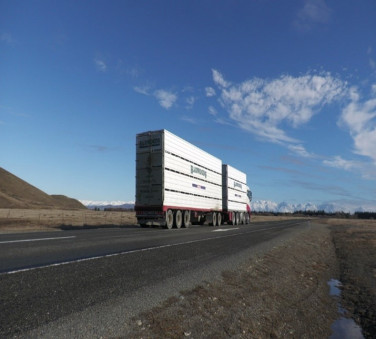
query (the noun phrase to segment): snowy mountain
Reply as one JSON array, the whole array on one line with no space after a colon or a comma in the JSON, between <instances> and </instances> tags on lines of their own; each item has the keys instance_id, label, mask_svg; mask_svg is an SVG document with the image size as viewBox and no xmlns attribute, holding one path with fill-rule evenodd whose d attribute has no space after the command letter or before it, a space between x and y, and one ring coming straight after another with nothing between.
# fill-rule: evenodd
<instances>
[{"instance_id":1,"label":"snowy mountain","mask_svg":"<svg viewBox=\"0 0 376 339\"><path fill-rule=\"evenodd\" d=\"M287 202L275 203L277 202L262 200L258 200L251 203L251 209L256 212L271 212L288 213L292 213L296 211L316 211L320 209L316 205L309 202L307 203L292 204Z\"/></svg>"},{"instance_id":2,"label":"snowy mountain","mask_svg":"<svg viewBox=\"0 0 376 339\"><path fill-rule=\"evenodd\" d=\"M294 204L286 202L277 203L272 201L262 200L258 200L251 203L251 209L256 212L271 212L288 213L292 213L296 211L324 211L327 213L331 213L342 212L349 213L369 211L376 211L376 206L370 206L372 205L353 207L357 205L349 202L330 202L324 203L317 205L310 202L304 203Z\"/></svg>"},{"instance_id":3,"label":"snowy mountain","mask_svg":"<svg viewBox=\"0 0 376 339\"><path fill-rule=\"evenodd\" d=\"M317 205L310 202L297 204L285 202L277 203L273 201L265 200L257 200L251 202L251 210L257 212L267 212L292 213L296 211L324 211L328 213L344 212L349 213L369 211L376 211L376 206L366 205L368 206L357 206L348 202L328 202ZM116 208L133 209L135 203L132 201L127 202L123 201L100 201L80 200L81 203L90 209L98 208L102 210L106 208Z\"/></svg>"},{"instance_id":4,"label":"snowy mountain","mask_svg":"<svg viewBox=\"0 0 376 339\"><path fill-rule=\"evenodd\" d=\"M80 200L80 202L88 208L91 209L99 208L101 210L108 208L114 208L133 209L134 207L134 202L130 201L131 202L119 201L98 201L84 200Z\"/></svg>"}]
</instances>

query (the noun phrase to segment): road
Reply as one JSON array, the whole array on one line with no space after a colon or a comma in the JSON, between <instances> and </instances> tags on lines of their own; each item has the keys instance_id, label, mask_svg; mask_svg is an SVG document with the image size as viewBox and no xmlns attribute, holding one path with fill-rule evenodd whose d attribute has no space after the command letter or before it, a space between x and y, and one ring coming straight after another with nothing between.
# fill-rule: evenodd
<instances>
[{"instance_id":1,"label":"road","mask_svg":"<svg viewBox=\"0 0 376 339\"><path fill-rule=\"evenodd\" d=\"M122 334L127 321L139 312L156 305L166 298L184 289L191 288L206 280L220 277L220 273L226 269L232 269L255 253L258 248L266 248L308 226L306 221L293 220L273 223L255 223L251 225L212 227L207 226L176 230L146 229L135 227L90 229L48 233L6 234L0 235L0 337L17 335L24 336L34 335L65 336L69 327L69 336L116 335Z\"/></svg>"}]
</instances>

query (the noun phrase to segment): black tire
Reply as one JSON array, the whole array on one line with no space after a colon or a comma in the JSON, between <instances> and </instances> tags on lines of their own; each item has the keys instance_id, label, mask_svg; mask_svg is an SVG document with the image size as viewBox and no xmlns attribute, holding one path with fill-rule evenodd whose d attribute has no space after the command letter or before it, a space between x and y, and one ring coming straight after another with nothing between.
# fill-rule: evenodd
<instances>
[{"instance_id":1,"label":"black tire","mask_svg":"<svg viewBox=\"0 0 376 339\"><path fill-rule=\"evenodd\" d=\"M235 212L231 212L232 214L232 218L231 223L233 226L236 225L236 213Z\"/></svg>"},{"instance_id":2,"label":"black tire","mask_svg":"<svg viewBox=\"0 0 376 339\"><path fill-rule=\"evenodd\" d=\"M212 226L216 226L217 224L217 215L214 211L212 214L212 220L211 224Z\"/></svg>"},{"instance_id":3,"label":"black tire","mask_svg":"<svg viewBox=\"0 0 376 339\"><path fill-rule=\"evenodd\" d=\"M140 227L143 228L147 228L150 227L146 224L140 224Z\"/></svg>"},{"instance_id":4,"label":"black tire","mask_svg":"<svg viewBox=\"0 0 376 339\"><path fill-rule=\"evenodd\" d=\"M250 218L248 213L246 213L245 216L245 223L248 225L250 222Z\"/></svg>"},{"instance_id":5,"label":"black tire","mask_svg":"<svg viewBox=\"0 0 376 339\"><path fill-rule=\"evenodd\" d=\"M245 217L243 212L241 212L240 215L240 220L239 224L240 224L244 225L245 223Z\"/></svg>"},{"instance_id":6,"label":"black tire","mask_svg":"<svg viewBox=\"0 0 376 339\"><path fill-rule=\"evenodd\" d=\"M172 210L168 210L166 213L166 227L167 229L171 229L173 226L174 220L174 216Z\"/></svg>"},{"instance_id":7,"label":"black tire","mask_svg":"<svg viewBox=\"0 0 376 339\"><path fill-rule=\"evenodd\" d=\"M217 215L217 226L221 226L222 224L222 215L223 214L219 213Z\"/></svg>"},{"instance_id":8,"label":"black tire","mask_svg":"<svg viewBox=\"0 0 376 339\"><path fill-rule=\"evenodd\" d=\"M187 210L185 212L184 210L183 221L183 226L184 228L188 228L189 227L191 223L190 218L191 220L191 212Z\"/></svg>"},{"instance_id":9,"label":"black tire","mask_svg":"<svg viewBox=\"0 0 376 339\"><path fill-rule=\"evenodd\" d=\"M239 213L235 213L235 224L238 225L240 224L240 217Z\"/></svg>"},{"instance_id":10,"label":"black tire","mask_svg":"<svg viewBox=\"0 0 376 339\"><path fill-rule=\"evenodd\" d=\"M175 224L174 224L176 228L180 229L182 225L183 219L182 213L181 210L177 210L175 213Z\"/></svg>"}]
</instances>

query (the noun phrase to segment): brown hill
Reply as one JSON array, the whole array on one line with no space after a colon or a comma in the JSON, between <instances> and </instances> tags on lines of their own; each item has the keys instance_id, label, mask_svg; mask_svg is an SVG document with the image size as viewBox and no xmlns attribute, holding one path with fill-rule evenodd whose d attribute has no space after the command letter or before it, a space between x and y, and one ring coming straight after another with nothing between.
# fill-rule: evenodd
<instances>
[{"instance_id":1,"label":"brown hill","mask_svg":"<svg viewBox=\"0 0 376 339\"><path fill-rule=\"evenodd\" d=\"M84 209L87 208L77 200L61 195L49 195L0 167L0 208L14 208L47 209Z\"/></svg>"}]
</instances>

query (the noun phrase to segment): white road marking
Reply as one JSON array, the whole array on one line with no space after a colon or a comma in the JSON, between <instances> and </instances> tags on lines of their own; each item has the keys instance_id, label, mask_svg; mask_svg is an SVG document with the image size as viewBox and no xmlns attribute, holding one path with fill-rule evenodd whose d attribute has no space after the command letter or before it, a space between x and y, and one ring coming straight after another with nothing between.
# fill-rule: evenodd
<instances>
[{"instance_id":1,"label":"white road marking","mask_svg":"<svg viewBox=\"0 0 376 339\"><path fill-rule=\"evenodd\" d=\"M218 229L211 231L214 232L223 232L235 230L240 229L238 228L229 228L225 229Z\"/></svg>"},{"instance_id":2,"label":"white road marking","mask_svg":"<svg viewBox=\"0 0 376 339\"><path fill-rule=\"evenodd\" d=\"M252 230L248 232L243 232L232 234L200 239L184 242L177 243L158 246L145 248L141 249L127 251L99 256L97 256L75 260L68 261L52 264L47 265L28 268L24 269L20 269L12 271L0 273L0 275L20 273L23 272L46 268L59 266L88 261L100 259L135 253L155 250L183 245L190 244L207 241L214 240L252 233L279 228L285 225L280 226L263 228L262 229Z\"/></svg>"},{"instance_id":3,"label":"white road marking","mask_svg":"<svg viewBox=\"0 0 376 339\"><path fill-rule=\"evenodd\" d=\"M28 239L16 240L4 241L0 241L0 244L14 243L25 242L44 241L53 240L67 239L76 238L76 236L68 236L66 237L60 237L46 238Z\"/></svg>"}]
</instances>

